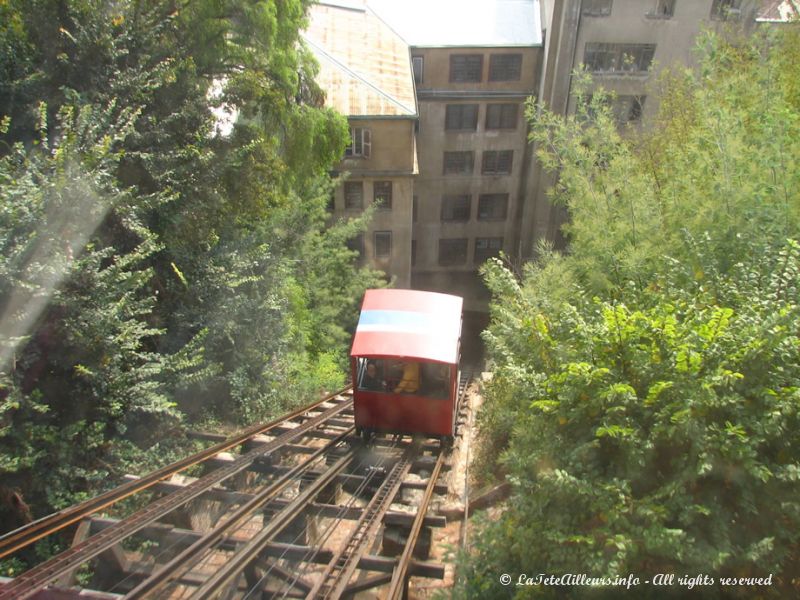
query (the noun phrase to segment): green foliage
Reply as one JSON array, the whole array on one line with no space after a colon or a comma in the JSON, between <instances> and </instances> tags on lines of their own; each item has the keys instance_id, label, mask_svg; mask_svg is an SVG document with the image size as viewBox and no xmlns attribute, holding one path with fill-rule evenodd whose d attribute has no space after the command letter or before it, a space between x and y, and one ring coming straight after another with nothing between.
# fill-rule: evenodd
<instances>
[{"instance_id":1,"label":"green foliage","mask_svg":"<svg viewBox=\"0 0 800 600\"><path fill-rule=\"evenodd\" d=\"M601 101L565 120L543 112L531 123L544 163L560 172L554 195L570 209L570 255L560 256L546 251L517 278L498 261L485 266L486 281L494 295L491 326L485 335L495 366L480 427L492 454L515 487L507 511L497 522L482 524L473 556L464 564L468 580L457 592L470 597L619 597L619 589L504 587L497 581L500 573L583 573L596 577L706 573L716 578L775 575L773 588L710 588L703 597L785 597L796 592L800 535L798 405L800 398L800 251L799 111L794 92L798 63L787 65L783 50L797 47L798 30L790 29L775 38L759 36L733 44L708 36L699 75L683 71L667 81L660 119L651 133L621 138ZM635 597L664 597L664 588L637 587Z\"/></svg>"},{"instance_id":2,"label":"green foliage","mask_svg":"<svg viewBox=\"0 0 800 600\"><path fill-rule=\"evenodd\" d=\"M364 288L380 283L377 274L359 268L343 242L367 222L329 223L325 208L332 184L328 172L342 154L348 138L346 119L321 106L323 95L313 80L317 67L299 37L309 0L268 1L76 0L8 0L0 3L0 240L1 371L0 376L0 491L20 489L36 516L71 503L110 484L128 469L153 467L180 452L163 438L181 440L182 419L219 419L238 424L264 419L343 383L347 330L356 323L356 303ZM226 131L214 110L224 107L239 116Z\"/></svg>"},{"instance_id":3,"label":"green foliage","mask_svg":"<svg viewBox=\"0 0 800 600\"><path fill-rule=\"evenodd\" d=\"M107 473L103 460L109 440L125 432L131 419L144 418L172 419L177 416L157 377L164 359L148 349L148 341L159 333L141 318L151 312L155 300L147 285L152 274L146 263L159 246L137 217L134 196L116 186L113 174L120 157L115 149L133 125L134 111L116 112L113 106L103 110L65 108L57 125L60 132L58 143L51 147L43 130L40 143L27 152L20 143L0 160L0 181L6 199L0 212L0 227L4 234L0 265L4 303L2 339L3 364L0 442L3 469L15 482L34 481L34 506L64 507L75 500L75 495L101 482ZM97 227L112 222L129 247L105 245L96 235ZM36 472L48 473L46 481L35 477Z\"/></svg>"}]
</instances>

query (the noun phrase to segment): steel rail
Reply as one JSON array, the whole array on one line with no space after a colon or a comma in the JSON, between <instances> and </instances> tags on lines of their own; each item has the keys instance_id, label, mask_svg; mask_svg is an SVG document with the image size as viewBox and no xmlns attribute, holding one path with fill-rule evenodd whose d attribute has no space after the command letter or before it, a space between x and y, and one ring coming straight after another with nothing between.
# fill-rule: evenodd
<instances>
[{"instance_id":1,"label":"steel rail","mask_svg":"<svg viewBox=\"0 0 800 600\"><path fill-rule=\"evenodd\" d=\"M338 474L348 466L355 458L352 453L340 458L320 477L314 481L304 490L287 506L273 517L269 524L252 538L238 551L191 596L191 600L206 600L213 597L235 576L243 572L245 567L258 556L274 536L287 527L294 518L301 514L303 510L323 488L332 482Z\"/></svg>"},{"instance_id":2,"label":"steel rail","mask_svg":"<svg viewBox=\"0 0 800 600\"><path fill-rule=\"evenodd\" d=\"M411 529L403 552L393 573L389 591L386 597L389 600L399 600L403 597L406 590L407 577L411 561L427 510L433 495L436 483L445 460L445 452L440 452L436 463L430 475L428 484Z\"/></svg>"},{"instance_id":3,"label":"steel rail","mask_svg":"<svg viewBox=\"0 0 800 600\"><path fill-rule=\"evenodd\" d=\"M355 507L357 500L370 485L377 472L371 469L368 474L363 478L356 489L350 492L350 498L333 513L325 516L325 511L319 509L310 517L328 516L332 521L318 536L315 546L319 548L323 547L343 519L347 519L351 510L356 510L358 514L349 518L357 522L362 517L364 509ZM391 459L390 452L398 446L401 440L401 436L394 436L388 447L381 454L375 466L379 468L387 461ZM285 557L279 556L269 563L265 572L256 585L259 586L270 574L273 568L277 566L277 561ZM359 463L351 471L359 471L365 464L373 462L368 457L363 457ZM310 562L310 554L305 557L294 559L300 562ZM311 590L310 586L303 594L307 594ZM301 573L297 573L295 578L299 579ZM298 540L300 536L296 536L294 542ZM287 582L291 587L294 582ZM330 561L326 560L322 562L326 564ZM313 503L308 507L314 507Z\"/></svg>"},{"instance_id":4,"label":"steel rail","mask_svg":"<svg viewBox=\"0 0 800 600\"><path fill-rule=\"evenodd\" d=\"M421 440L417 439L407 447L400 460L396 463L366 507L353 532L328 564L322 576L306 598L337 598L341 596L358 564L364 543L369 539L369 535L381 516L386 512L398 490L403 479L409 471L421 445Z\"/></svg>"},{"instance_id":5,"label":"steel rail","mask_svg":"<svg viewBox=\"0 0 800 600\"><path fill-rule=\"evenodd\" d=\"M441 451L435 465L429 477L427 485L409 534L402 554L392 575L389 590L386 596L387 600L399 600L405 596L407 591L407 579L413 555L431 499L435 490L436 484L445 461L445 453ZM461 375L458 389L459 395L456 410L457 415L466 399L466 391L471 380L471 371Z\"/></svg>"},{"instance_id":6,"label":"steel rail","mask_svg":"<svg viewBox=\"0 0 800 600\"><path fill-rule=\"evenodd\" d=\"M356 427L352 426L337 438L316 450L303 461L244 503L219 526L203 536L164 565L136 587L125 595L125 599L136 599L145 597L155 592L193 567L207 550L216 544L230 531L266 503L284 490L304 472L321 456L337 445L353 432Z\"/></svg>"},{"instance_id":7,"label":"steel rail","mask_svg":"<svg viewBox=\"0 0 800 600\"><path fill-rule=\"evenodd\" d=\"M189 467L204 461L219 453L239 445L256 435L264 433L333 399L351 389L352 385L336 392L270 422L253 426L236 435L201 452L175 462L136 480L125 483L100 495L76 505L38 519L15 530L0 536L0 558L7 556L92 514L100 511L171 476Z\"/></svg>"},{"instance_id":8,"label":"steel rail","mask_svg":"<svg viewBox=\"0 0 800 600\"><path fill-rule=\"evenodd\" d=\"M351 397L269 442L257 447L238 458L228 466L217 469L177 491L154 502L124 519L117 524L91 537L68 550L21 574L10 583L0 588L0 600L12 599L19 600L29 597L60 576L110 548L117 543L201 494L231 476L249 467L257 457L270 453L319 425L348 408L352 403Z\"/></svg>"}]
</instances>

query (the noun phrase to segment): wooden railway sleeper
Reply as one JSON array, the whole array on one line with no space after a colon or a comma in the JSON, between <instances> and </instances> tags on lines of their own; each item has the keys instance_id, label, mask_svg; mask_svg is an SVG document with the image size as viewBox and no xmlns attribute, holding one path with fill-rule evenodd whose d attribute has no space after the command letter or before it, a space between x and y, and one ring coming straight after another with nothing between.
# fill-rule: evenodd
<instances>
[{"instance_id":1,"label":"wooden railway sleeper","mask_svg":"<svg viewBox=\"0 0 800 600\"><path fill-rule=\"evenodd\" d=\"M192 568L208 550L249 516L276 496L305 473L318 458L340 443L353 430L352 426L350 431L345 432L337 439L320 448L301 463L288 471L260 492L254 495L219 526L206 534L176 556L125 596L130 599L141 598L153 593Z\"/></svg>"},{"instance_id":2,"label":"wooden railway sleeper","mask_svg":"<svg viewBox=\"0 0 800 600\"><path fill-rule=\"evenodd\" d=\"M326 568L321 578L306 598L338 598L343 592L350 578L357 567L365 543L369 538L369 534L374 527L380 524L380 519L388 509L402 482L418 453L421 445L421 440L417 439L407 447L401 458L393 467L374 496L365 509L354 530L338 553L336 553Z\"/></svg>"},{"instance_id":3,"label":"wooden railway sleeper","mask_svg":"<svg viewBox=\"0 0 800 600\"><path fill-rule=\"evenodd\" d=\"M0 559L32 543L56 532L131 495L143 490L177 473L242 443L253 436L275 429L281 424L324 404L333 402L335 406L343 403L352 405L352 385L265 424L259 424L249 428L237 435L201 452L166 466L134 481L128 482L84 502L36 520L20 528L0 536ZM349 397L345 400L338 400L338 396L347 395L349 391Z\"/></svg>"},{"instance_id":4,"label":"wooden railway sleeper","mask_svg":"<svg viewBox=\"0 0 800 600\"><path fill-rule=\"evenodd\" d=\"M403 596L406 591L408 570L419 535L440 473L445 459L445 453L440 453L429 479L425 493L419 507L413 524L407 540L405 549L399 560L391 581L390 588L387 598L391 600L397 600Z\"/></svg>"},{"instance_id":5,"label":"wooden railway sleeper","mask_svg":"<svg viewBox=\"0 0 800 600\"><path fill-rule=\"evenodd\" d=\"M197 497L207 490L248 467L256 457L279 448L285 443L293 440L341 412L351 404L353 400L347 400L336 405L315 418L275 439L268 445L259 447L239 457L230 465L207 474L184 488L154 502L119 522L117 526L109 528L64 552L25 572L0 589L0 600L22 600L31 596L59 577L98 555L176 508Z\"/></svg>"},{"instance_id":6,"label":"wooden railway sleeper","mask_svg":"<svg viewBox=\"0 0 800 600\"><path fill-rule=\"evenodd\" d=\"M206 600L213 597L235 576L242 572L253 560L257 558L273 537L279 533L312 502L316 495L353 461L353 456L349 455L342 458L338 461L308 487L299 493L295 499L277 514L273 520L250 540L240 549L191 596L192 600Z\"/></svg>"}]
</instances>

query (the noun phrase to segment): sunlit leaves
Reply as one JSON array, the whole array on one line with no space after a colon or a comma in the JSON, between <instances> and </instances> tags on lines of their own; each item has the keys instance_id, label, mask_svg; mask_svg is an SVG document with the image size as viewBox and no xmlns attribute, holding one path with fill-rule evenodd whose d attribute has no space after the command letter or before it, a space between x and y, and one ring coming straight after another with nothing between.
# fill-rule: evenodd
<instances>
[{"instance_id":1,"label":"sunlit leaves","mask_svg":"<svg viewBox=\"0 0 800 600\"><path fill-rule=\"evenodd\" d=\"M800 143L797 85L799 62L788 63L782 49L796 56L798 31L788 27L774 38L765 33L730 43L709 34L700 74L677 71L664 83L661 114L650 133L620 137L597 94L568 118L542 111L532 123L532 134L545 167L559 170L554 198L570 209L570 252L561 258L544 248L537 263L516 273L495 260L483 269L493 295L491 327L484 336L494 365L481 422L485 438L484 471L506 473L515 490L499 523L482 527L466 590L478 597L504 594L495 573L527 571L533 563L541 573L590 572L607 576L629 573L696 572L757 576L774 573L778 583L764 597L792 596L800 534L800 392L800 293ZM525 589L527 596L548 597L546 589Z\"/></svg>"}]
</instances>

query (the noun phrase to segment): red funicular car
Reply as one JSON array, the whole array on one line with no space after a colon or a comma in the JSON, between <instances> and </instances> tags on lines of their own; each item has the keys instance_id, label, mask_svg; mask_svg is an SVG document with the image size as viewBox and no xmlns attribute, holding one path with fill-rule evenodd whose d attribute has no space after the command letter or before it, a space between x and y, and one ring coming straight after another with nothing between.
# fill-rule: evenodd
<instances>
[{"instance_id":1,"label":"red funicular car","mask_svg":"<svg viewBox=\"0 0 800 600\"><path fill-rule=\"evenodd\" d=\"M351 364L354 393L355 424L358 432L365 437L377 432L422 434L448 440L454 435L457 401L463 298L451 295L413 290L381 289L366 291L351 351Z\"/></svg>"}]
</instances>

